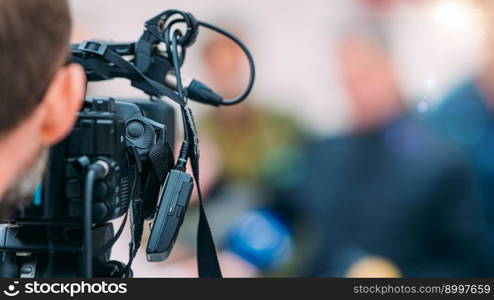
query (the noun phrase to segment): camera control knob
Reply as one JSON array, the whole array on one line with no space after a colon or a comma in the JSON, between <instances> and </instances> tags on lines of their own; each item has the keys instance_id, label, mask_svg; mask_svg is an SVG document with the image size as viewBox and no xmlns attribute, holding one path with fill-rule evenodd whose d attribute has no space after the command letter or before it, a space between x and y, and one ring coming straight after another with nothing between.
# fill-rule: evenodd
<instances>
[{"instance_id":1,"label":"camera control knob","mask_svg":"<svg viewBox=\"0 0 494 300\"><path fill-rule=\"evenodd\" d=\"M98 181L95 186L95 197L97 201L104 201L110 193L110 189L108 185L105 181Z\"/></svg>"},{"instance_id":2,"label":"camera control knob","mask_svg":"<svg viewBox=\"0 0 494 300\"><path fill-rule=\"evenodd\" d=\"M137 139L143 135L145 131L145 127L144 126L141 122L137 121L132 121L127 124L127 128L126 130L128 137L133 139Z\"/></svg>"}]
</instances>

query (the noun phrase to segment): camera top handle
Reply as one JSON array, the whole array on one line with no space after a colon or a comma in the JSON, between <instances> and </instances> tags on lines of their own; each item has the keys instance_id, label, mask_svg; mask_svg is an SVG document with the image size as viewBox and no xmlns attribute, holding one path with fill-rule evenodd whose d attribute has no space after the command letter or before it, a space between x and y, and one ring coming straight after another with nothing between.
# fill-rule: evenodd
<instances>
[{"instance_id":1,"label":"camera top handle","mask_svg":"<svg viewBox=\"0 0 494 300\"><path fill-rule=\"evenodd\" d=\"M174 54L178 56L178 61L180 68L184 62L187 48L194 44L197 38L200 27L204 27L223 35L230 39L240 47L247 57L250 70L249 80L246 89L237 97L233 99L226 99L212 91L209 87L197 80L191 80L185 90L187 98L204 104L216 106L237 104L246 99L251 92L254 84L256 73L254 60L249 50L240 39L227 31L216 26L202 21L198 21L189 13L176 10L168 10L145 22L145 32L136 43L105 43L97 41L85 41L80 44L71 44L71 61L81 64L86 70L88 81L94 81L107 80L115 78L126 78L130 80L132 85L153 97L166 96L183 107L184 103L180 100L176 91L179 79L174 69ZM174 38L180 51L176 54L172 46ZM175 25L186 24L185 32ZM164 45L167 50L161 50L159 45ZM123 58L131 56L130 61Z\"/></svg>"}]
</instances>

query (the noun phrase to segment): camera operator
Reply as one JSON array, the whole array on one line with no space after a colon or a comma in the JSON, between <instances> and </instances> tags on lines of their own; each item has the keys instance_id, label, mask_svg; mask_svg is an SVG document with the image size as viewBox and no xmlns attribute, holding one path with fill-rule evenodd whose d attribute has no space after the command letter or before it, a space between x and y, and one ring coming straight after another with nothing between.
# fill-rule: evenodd
<instances>
[{"instance_id":1,"label":"camera operator","mask_svg":"<svg viewBox=\"0 0 494 300\"><path fill-rule=\"evenodd\" d=\"M81 66L74 64L67 65L69 39L71 34L71 19L67 0L1 0L0 5L0 72L2 76L0 83L0 194L2 198L0 202L0 214L7 217L17 207L31 202L33 193L41 181L48 154L48 147L58 142L68 134L74 123L83 99L85 84L85 74Z\"/></svg>"}]
</instances>

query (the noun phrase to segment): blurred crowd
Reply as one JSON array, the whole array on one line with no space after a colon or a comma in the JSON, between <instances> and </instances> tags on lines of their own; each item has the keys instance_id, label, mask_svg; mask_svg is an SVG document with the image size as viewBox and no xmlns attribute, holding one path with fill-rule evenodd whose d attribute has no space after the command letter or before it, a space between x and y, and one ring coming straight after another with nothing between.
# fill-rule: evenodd
<instances>
[{"instance_id":1,"label":"blurred crowd","mask_svg":"<svg viewBox=\"0 0 494 300\"><path fill-rule=\"evenodd\" d=\"M241 105L206 111L198 122L201 137L203 190L207 199L206 209L219 249L224 275L228 277L278 276L371 277L473 277L494 276L494 18L494 2L486 0L465 0L480 13L485 36L485 57L480 68L458 82L436 105L415 107L409 103L421 103L407 98L400 81L389 30L385 21L391 1L363 1L369 13L357 17L344 28L337 42L336 53L343 88L348 96L349 127L337 135L322 137L313 133L295 114L261 105L271 100L259 93ZM246 64L243 52L228 39L212 35L203 46L200 57L208 83L220 94L231 98L241 91L245 82ZM135 264L136 276L197 276L194 254L198 209L193 201L172 257L165 263L152 265L139 261ZM222 25L244 39L250 40L242 25L231 22Z\"/></svg>"}]
</instances>

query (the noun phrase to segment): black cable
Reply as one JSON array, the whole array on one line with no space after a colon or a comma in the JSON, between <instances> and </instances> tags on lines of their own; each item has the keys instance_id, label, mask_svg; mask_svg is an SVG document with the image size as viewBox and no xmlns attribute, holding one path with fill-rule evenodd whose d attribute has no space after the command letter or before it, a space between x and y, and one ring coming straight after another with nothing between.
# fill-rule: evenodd
<instances>
[{"instance_id":1,"label":"black cable","mask_svg":"<svg viewBox=\"0 0 494 300\"><path fill-rule=\"evenodd\" d=\"M200 277L204 277L211 276L217 278L221 278L222 276L211 231L208 223L203 203L202 194L199 179L199 158L197 148L191 159L191 164L197 189L200 209L200 214L198 227L197 244L197 255L198 269ZM179 57L177 41L181 36L180 31L176 30L171 41L171 54L177 82L177 89L180 95L184 100L185 106L181 108L184 125L184 142L180 151L179 159L177 167L185 172L185 166L189 157L190 145L197 147L196 134L193 123L192 115L187 112L187 102L182 82L178 56ZM244 93L236 99L229 101L227 105L239 103L245 99L251 91L253 82L255 77L255 70L252 74L248 89ZM237 41L246 52L248 56L252 59L250 53L242 43L232 35L228 34L232 39ZM251 64L251 69L254 70L253 60L249 60L253 63ZM182 45L182 54L186 53ZM169 36L169 28L165 34ZM189 139L191 134L195 140ZM190 135L188 132L190 129Z\"/></svg>"},{"instance_id":2,"label":"black cable","mask_svg":"<svg viewBox=\"0 0 494 300\"><path fill-rule=\"evenodd\" d=\"M186 106L187 104L187 100L185 96L185 91L183 87L180 68L179 56L177 40L180 38L181 34L179 30L176 30L173 35L171 42L171 53L174 70L177 82L177 88L179 95L183 100ZM189 147L192 143L189 132L188 116L185 107L181 107L182 120L183 122L184 139L178 158L177 164L177 168L181 170L185 170L187 161L189 156ZM184 52L183 48L182 50L183 54Z\"/></svg>"},{"instance_id":3,"label":"black cable","mask_svg":"<svg viewBox=\"0 0 494 300\"><path fill-rule=\"evenodd\" d=\"M89 168L86 174L85 186L84 195L84 210L83 233L83 242L84 240L83 249L83 276L86 278L92 278L92 208L93 198L94 186L96 179L97 172L94 168Z\"/></svg>"},{"instance_id":4,"label":"black cable","mask_svg":"<svg viewBox=\"0 0 494 300\"><path fill-rule=\"evenodd\" d=\"M181 34L179 30L176 30L173 35L173 37L171 41L171 48L172 58L175 74L177 81L177 89L180 97L185 98L185 93L182 82L181 75L178 47L177 40L178 39L180 38Z\"/></svg>"},{"instance_id":5,"label":"black cable","mask_svg":"<svg viewBox=\"0 0 494 300\"><path fill-rule=\"evenodd\" d=\"M134 245L135 240L134 237L135 233L136 233L134 229L135 225L133 212L132 211L130 220L131 230L131 241L129 244L129 258L127 263L121 271L119 277L127 277L131 272L131 266L133 261ZM136 199L136 193L139 193L141 188L140 185L140 174L137 169L137 165L132 168L133 178L133 182L131 186L131 200L129 208L130 210L134 209L133 203ZM125 220L122 224L120 229L123 229L123 226L126 221L129 212L128 209L125 216Z\"/></svg>"},{"instance_id":6,"label":"black cable","mask_svg":"<svg viewBox=\"0 0 494 300\"><path fill-rule=\"evenodd\" d=\"M175 24L186 22L185 19L175 19L167 25L168 26L164 29L163 36L165 45L168 53L172 53L172 50L176 52L178 60L178 64L180 67L184 64L186 56L186 50L180 42L183 37L182 32L177 28L173 33L173 38L170 38L170 32ZM180 54L177 48L172 49L172 43L182 46ZM176 64L175 63L175 58L172 58L172 63Z\"/></svg>"},{"instance_id":7,"label":"black cable","mask_svg":"<svg viewBox=\"0 0 494 300\"><path fill-rule=\"evenodd\" d=\"M109 173L110 167L106 161L98 160L87 168L84 191L84 207L83 230L83 276L87 278L92 278L92 259L93 255L92 242L92 225L93 221L92 214L92 209L95 180L104 178Z\"/></svg>"},{"instance_id":8,"label":"black cable","mask_svg":"<svg viewBox=\"0 0 494 300\"><path fill-rule=\"evenodd\" d=\"M231 33L212 24L202 21L197 21L198 25L216 32L227 37L240 47L247 57L250 70L250 75L247 87L242 94L235 98L231 99L223 99L221 104L228 106L238 104L247 98L251 92L254 85L256 74L254 59L250 51L247 47L241 40ZM191 17L181 13L181 19L176 19L169 23L164 30L163 35L164 42L167 48L167 52L172 55L172 61L175 68L179 67L183 64L186 54L185 47L182 43L188 41L183 41L181 32L178 29L173 32L173 37L170 37L171 30L173 26L179 23L187 23L192 21L185 19ZM174 49L173 43L177 44L178 43L182 46L182 50L179 56L176 46ZM180 81L176 69L175 71L177 78L177 90ZM179 35L177 40L177 31Z\"/></svg>"},{"instance_id":9,"label":"black cable","mask_svg":"<svg viewBox=\"0 0 494 300\"><path fill-rule=\"evenodd\" d=\"M128 210L127 210L121 223L118 230L117 231L111 240L109 241L104 245L94 251L95 254L98 255L104 253L114 246L114 245L121 235L122 234L126 224L128 216Z\"/></svg>"},{"instance_id":10,"label":"black cable","mask_svg":"<svg viewBox=\"0 0 494 300\"><path fill-rule=\"evenodd\" d=\"M234 105L239 103L246 99L251 92L253 87L256 75L255 65L253 57L251 53L244 43L234 35L225 30L220 28L216 26L203 21L198 21L199 25L214 31L223 35L227 37L237 44L240 47L247 57L249 65L250 71L250 76L248 84L246 90L239 96L233 99L223 100L222 105Z\"/></svg>"}]
</instances>

